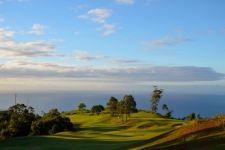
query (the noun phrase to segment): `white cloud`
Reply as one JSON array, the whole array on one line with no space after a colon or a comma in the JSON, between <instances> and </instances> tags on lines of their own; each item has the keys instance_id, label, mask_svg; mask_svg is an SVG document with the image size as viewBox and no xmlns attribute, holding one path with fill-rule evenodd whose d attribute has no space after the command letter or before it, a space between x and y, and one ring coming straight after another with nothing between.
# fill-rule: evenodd
<instances>
[{"instance_id":1,"label":"white cloud","mask_svg":"<svg viewBox=\"0 0 225 150\"><path fill-rule=\"evenodd\" d=\"M44 34L44 32L45 26L40 24L35 24L32 26L32 30L27 33L29 34L33 34L40 35Z\"/></svg>"},{"instance_id":2,"label":"white cloud","mask_svg":"<svg viewBox=\"0 0 225 150\"><path fill-rule=\"evenodd\" d=\"M104 28L107 30L102 34L105 36L112 34L115 32L114 28L116 27L112 24L104 24L103 27Z\"/></svg>"},{"instance_id":3,"label":"white cloud","mask_svg":"<svg viewBox=\"0 0 225 150\"><path fill-rule=\"evenodd\" d=\"M42 25L38 24L34 24L32 27L33 31L34 30L44 29L45 27Z\"/></svg>"},{"instance_id":4,"label":"white cloud","mask_svg":"<svg viewBox=\"0 0 225 150\"><path fill-rule=\"evenodd\" d=\"M82 56L86 56L92 54L90 52L81 50L75 50L76 55Z\"/></svg>"},{"instance_id":5,"label":"white cloud","mask_svg":"<svg viewBox=\"0 0 225 150\"><path fill-rule=\"evenodd\" d=\"M42 57L51 56L55 55L50 52L55 49L55 45L53 44L40 41L30 42L25 43L21 42L15 42L8 39L13 36L14 36L15 32L11 31L8 31L2 28L0 28L0 58L19 57L23 58L26 57Z\"/></svg>"},{"instance_id":6,"label":"white cloud","mask_svg":"<svg viewBox=\"0 0 225 150\"><path fill-rule=\"evenodd\" d=\"M40 57L53 56L50 51L55 49L55 45L47 43L46 43L39 41L35 42L21 43L20 41L20 43L9 41L2 41L4 42L0 42L1 46L0 47L0 58L18 57L22 58L27 57Z\"/></svg>"},{"instance_id":7,"label":"white cloud","mask_svg":"<svg viewBox=\"0 0 225 150\"><path fill-rule=\"evenodd\" d=\"M83 19L89 19L89 18L94 22L96 22L100 24L103 24L102 27L96 29L98 30L105 29L105 33L104 31L103 36L106 36L114 33L115 32L114 28L116 27L112 24L108 24L106 21L106 19L110 17L112 15L113 11L110 9L102 9L96 8L98 9L93 9L88 11L85 15L81 15L77 17Z\"/></svg>"},{"instance_id":8,"label":"white cloud","mask_svg":"<svg viewBox=\"0 0 225 150\"><path fill-rule=\"evenodd\" d=\"M75 50L76 56L75 55L75 60L84 61L88 61L98 59L109 58L106 56L91 56L91 53L86 51L79 50Z\"/></svg>"},{"instance_id":9,"label":"white cloud","mask_svg":"<svg viewBox=\"0 0 225 150\"><path fill-rule=\"evenodd\" d=\"M77 35L81 33L81 32L82 31L78 31L74 33Z\"/></svg>"},{"instance_id":10,"label":"white cloud","mask_svg":"<svg viewBox=\"0 0 225 150\"><path fill-rule=\"evenodd\" d=\"M103 36L107 36L111 34L115 33L115 30L106 30L103 34Z\"/></svg>"},{"instance_id":11,"label":"white cloud","mask_svg":"<svg viewBox=\"0 0 225 150\"><path fill-rule=\"evenodd\" d=\"M84 61L88 61L96 59L95 57L87 56L76 56L75 59L77 60Z\"/></svg>"},{"instance_id":12,"label":"white cloud","mask_svg":"<svg viewBox=\"0 0 225 150\"><path fill-rule=\"evenodd\" d=\"M2 0L1 2L0 0L0 4L3 4Z\"/></svg>"},{"instance_id":13,"label":"white cloud","mask_svg":"<svg viewBox=\"0 0 225 150\"><path fill-rule=\"evenodd\" d=\"M29 31L28 34L31 34L40 35L44 34L44 31L36 30L31 30L33 31Z\"/></svg>"},{"instance_id":14,"label":"white cloud","mask_svg":"<svg viewBox=\"0 0 225 150\"><path fill-rule=\"evenodd\" d=\"M83 19L88 19L90 17L87 15L81 15L77 17Z\"/></svg>"},{"instance_id":15,"label":"white cloud","mask_svg":"<svg viewBox=\"0 0 225 150\"><path fill-rule=\"evenodd\" d=\"M141 44L151 46L162 46L169 45L178 44L176 43L191 41L191 39L187 38L174 38L166 37L164 38L159 40L149 41L150 42L145 41L141 42Z\"/></svg>"},{"instance_id":16,"label":"white cloud","mask_svg":"<svg viewBox=\"0 0 225 150\"><path fill-rule=\"evenodd\" d=\"M82 9L88 6L89 5L77 5L73 8L71 9L74 10L76 12L77 12Z\"/></svg>"},{"instance_id":17,"label":"white cloud","mask_svg":"<svg viewBox=\"0 0 225 150\"><path fill-rule=\"evenodd\" d=\"M108 56L97 56L94 58L98 59L109 58Z\"/></svg>"},{"instance_id":18,"label":"white cloud","mask_svg":"<svg viewBox=\"0 0 225 150\"><path fill-rule=\"evenodd\" d=\"M15 32L13 31L8 31L3 28L0 28L0 36L10 37L14 36Z\"/></svg>"},{"instance_id":19,"label":"white cloud","mask_svg":"<svg viewBox=\"0 0 225 150\"><path fill-rule=\"evenodd\" d=\"M206 67L184 66L176 67L178 66L142 66L126 68L117 67L115 68L102 68L100 69L93 66L70 66L72 65L44 62L40 63L36 62L14 61L9 61L4 63L0 63L0 78L26 78L30 77L45 78L65 78L78 79L76 80L82 79L86 81L94 81L117 82L147 82L151 81L174 82L178 82L201 81L211 81L220 80L225 78L225 74L218 73L210 68Z\"/></svg>"},{"instance_id":20,"label":"white cloud","mask_svg":"<svg viewBox=\"0 0 225 150\"><path fill-rule=\"evenodd\" d=\"M0 22L3 22L6 21L2 18L0 18Z\"/></svg>"},{"instance_id":21,"label":"white cloud","mask_svg":"<svg viewBox=\"0 0 225 150\"><path fill-rule=\"evenodd\" d=\"M122 66L133 65L136 63L140 63L140 61L136 59L132 59L128 60L112 60L110 61L113 65L114 64L118 66Z\"/></svg>"},{"instance_id":22,"label":"white cloud","mask_svg":"<svg viewBox=\"0 0 225 150\"><path fill-rule=\"evenodd\" d=\"M158 1L156 0L146 0L145 5L147 5L147 6L151 3L155 1Z\"/></svg>"},{"instance_id":23,"label":"white cloud","mask_svg":"<svg viewBox=\"0 0 225 150\"><path fill-rule=\"evenodd\" d=\"M113 11L109 9L94 9L87 12L87 14L91 16L93 17L91 17L92 21L100 23L105 23L105 19L111 16L111 15Z\"/></svg>"},{"instance_id":24,"label":"white cloud","mask_svg":"<svg viewBox=\"0 0 225 150\"><path fill-rule=\"evenodd\" d=\"M135 0L116 0L114 1L118 4L126 4L131 5L135 3Z\"/></svg>"}]
</instances>

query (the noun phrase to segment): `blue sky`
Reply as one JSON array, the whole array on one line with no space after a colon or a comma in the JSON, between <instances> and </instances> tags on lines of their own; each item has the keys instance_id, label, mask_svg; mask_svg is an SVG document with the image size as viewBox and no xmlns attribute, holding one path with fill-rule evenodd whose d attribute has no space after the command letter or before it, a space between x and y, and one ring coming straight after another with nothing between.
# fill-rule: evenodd
<instances>
[{"instance_id":1,"label":"blue sky","mask_svg":"<svg viewBox=\"0 0 225 150\"><path fill-rule=\"evenodd\" d=\"M10 91L21 90L23 91L44 90L118 90L151 91L153 85L172 90L188 91L199 90L204 93L219 91L219 93L225 93L225 21L224 17L225 11L225 0L219 0L215 1L211 0L175 0L171 1L165 0L92 0L69 0L65 1L59 0L0 0L0 91Z\"/></svg>"}]
</instances>

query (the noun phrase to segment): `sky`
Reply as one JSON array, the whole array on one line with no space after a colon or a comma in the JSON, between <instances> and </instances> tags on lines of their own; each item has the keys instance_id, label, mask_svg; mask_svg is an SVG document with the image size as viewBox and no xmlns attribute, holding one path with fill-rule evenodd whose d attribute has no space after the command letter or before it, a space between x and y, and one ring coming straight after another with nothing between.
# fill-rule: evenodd
<instances>
[{"instance_id":1,"label":"sky","mask_svg":"<svg viewBox=\"0 0 225 150\"><path fill-rule=\"evenodd\" d=\"M225 17L224 0L172 0L174 1L165 0L65 0L0 0L0 91L37 91L54 90L69 91L73 90L114 91L152 91L154 85L169 91L212 93L225 93Z\"/></svg>"}]
</instances>

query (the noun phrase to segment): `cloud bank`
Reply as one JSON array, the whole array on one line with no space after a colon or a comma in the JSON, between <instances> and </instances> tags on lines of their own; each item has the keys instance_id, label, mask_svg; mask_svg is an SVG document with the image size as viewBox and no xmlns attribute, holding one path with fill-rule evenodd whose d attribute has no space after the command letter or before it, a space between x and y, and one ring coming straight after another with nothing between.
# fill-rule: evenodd
<instances>
[{"instance_id":1,"label":"cloud bank","mask_svg":"<svg viewBox=\"0 0 225 150\"><path fill-rule=\"evenodd\" d=\"M220 80L225 78L225 74L218 73L211 68L206 67L184 66L179 67L175 66L171 67L172 66L140 66L125 68L119 67L113 68L115 67L107 68L99 68L92 66L84 66L64 65L55 63L51 63L47 62L46 63L18 61L8 61L5 63L0 63L0 78L29 78L33 77L38 78L64 78L81 79L85 79L85 81L93 80L97 81L114 82L122 82L126 83L131 82L133 83L138 82L161 81L168 82L179 82L202 81L211 81Z\"/></svg>"}]
</instances>

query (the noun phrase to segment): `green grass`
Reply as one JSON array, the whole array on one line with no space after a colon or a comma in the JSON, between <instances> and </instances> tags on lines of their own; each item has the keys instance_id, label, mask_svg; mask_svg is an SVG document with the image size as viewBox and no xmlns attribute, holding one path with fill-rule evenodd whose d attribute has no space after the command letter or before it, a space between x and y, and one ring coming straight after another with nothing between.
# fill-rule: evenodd
<instances>
[{"instance_id":1,"label":"green grass","mask_svg":"<svg viewBox=\"0 0 225 150\"><path fill-rule=\"evenodd\" d=\"M166 149L166 147L173 149L175 144L176 148L177 147L187 146L188 143L191 150L192 149L197 148L190 145L195 145L195 142L201 142L203 137L206 142L210 138L215 140L211 143L218 143L216 148L219 149L223 144L224 132L218 132L209 135L213 136L206 135L200 136L196 138L188 138L185 144L182 139L176 140L170 140L173 138L170 138L171 134L180 131L174 127L181 124L185 121L180 120L170 119L166 119L154 114L144 112L140 112L136 114L132 114L130 120L126 122L120 119L122 118L112 117L108 114L101 114L98 116L90 116L87 114L79 114L69 115L72 123L79 128L79 132L63 132L50 136L41 136L21 137L9 139L4 140L0 141L0 149L7 150L15 149L20 150L49 150L53 149L56 150L89 149L91 150L96 149L100 150L121 149ZM161 142L163 138L165 141Z\"/></svg>"}]
</instances>

